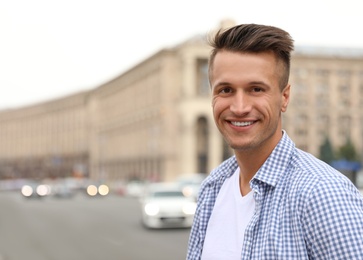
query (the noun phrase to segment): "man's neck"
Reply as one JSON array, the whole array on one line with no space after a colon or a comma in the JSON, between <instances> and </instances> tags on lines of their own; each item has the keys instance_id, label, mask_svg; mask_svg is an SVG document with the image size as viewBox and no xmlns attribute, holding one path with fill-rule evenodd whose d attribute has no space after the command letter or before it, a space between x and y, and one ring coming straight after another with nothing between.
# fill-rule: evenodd
<instances>
[{"instance_id":1,"label":"man's neck","mask_svg":"<svg viewBox=\"0 0 363 260\"><path fill-rule=\"evenodd\" d=\"M240 169L240 178L239 176L240 184L241 194L244 195L248 193L251 189L249 183L256 173L261 167L265 162L272 152L275 147L269 148L265 147L261 149L249 150L242 151L240 150L235 150L235 153L238 165Z\"/></svg>"},{"instance_id":2,"label":"man's neck","mask_svg":"<svg viewBox=\"0 0 363 260\"><path fill-rule=\"evenodd\" d=\"M257 156L253 156L252 157L250 153L248 153L244 156L239 152L236 156L237 160L240 170L239 177L240 189L242 196L244 196L251 191L250 185L249 184L250 180L254 177L255 174L262 165L263 163L261 157Z\"/></svg>"}]
</instances>

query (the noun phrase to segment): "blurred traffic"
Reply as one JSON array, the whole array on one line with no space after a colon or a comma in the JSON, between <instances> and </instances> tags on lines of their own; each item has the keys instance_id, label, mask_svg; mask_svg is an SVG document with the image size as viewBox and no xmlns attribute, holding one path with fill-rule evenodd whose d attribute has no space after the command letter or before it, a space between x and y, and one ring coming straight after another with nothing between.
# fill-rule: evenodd
<instances>
[{"instance_id":1,"label":"blurred traffic","mask_svg":"<svg viewBox=\"0 0 363 260\"><path fill-rule=\"evenodd\" d=\"M39 199L47 197L51 197L69 199L73 198L76 194L80 193L85 194L90 197L102 197L111 194L134 198L140 198L146 196L145 192L149 191L151 186L156 183L160 184L161 183L148 180L137 180L121 181L106 183L101 181L97 181L86 178L60 178L58 179L49 179L39 180L27 179L5 180L0 181L0 191L16 191L26 198L30 198ZM197 199L200 186L207 174L185 174L180 176L171 182L170 182L175 188L179 189L186 198L196 201Z\"/></svg>"},{"instance_id":2,"label":"blurred traffic","mask_svg":"<svg viewBox=\"0 0 363 260\"><path fill-rule=\"evenodd\" d=\"M191 227L196 207L196 200L191 196L187 196L183 193L183 189L174 183L168 184L162 183L160 184L152 184L147 187L141 199L142 221L143 225L148 228L152 228Z\"/></svg>"},{"instance_id":3,"label":"blurred traffic","mask_svg":"<svg viewBox=\"0 0 363 260\"><path fill-rule=\"evenodd\" d=\"M24 184L21 188L21 193L24 197L29 198L41 198L48 195L50 192L50 186L34 182L30 182L26 184Z\"/></svg>"},{"instance_id":4,"label":"blurred traffic","mask_svg":"<svg viewBox=\"0 0 363 260\"><path fill-rule=\"evenodd\" d=\"M84 178L73 177L65 178L0 180L0 201L6 202L2 207L6 217L0 223L9 228L3 229L0 235L0 259L28 259L32 260L49 259L47 254L57 257L51 259L61 259L68 258L71 251L73 256L78 255L77 259L101 259L105 257L109 259L146 259L152 250L153 259L184 259L186 250L189 231L193 221L200 185L207 175L203 174L184 174L169 182L160 182L148 179L132 179L124 181L106 182ZM150 252L145 253L137 249L141 240L144 241ZM79 241L86 243L90 250L85 250L78 246ZM24 249L20 252L14 248L20 247ZM153 233L159 230L164 233ZM36 244L43 246L37 249ZM130 240L130 235L136 238ZM159 236L159 240L154 239Z\"/></svg>"}]
</instances>

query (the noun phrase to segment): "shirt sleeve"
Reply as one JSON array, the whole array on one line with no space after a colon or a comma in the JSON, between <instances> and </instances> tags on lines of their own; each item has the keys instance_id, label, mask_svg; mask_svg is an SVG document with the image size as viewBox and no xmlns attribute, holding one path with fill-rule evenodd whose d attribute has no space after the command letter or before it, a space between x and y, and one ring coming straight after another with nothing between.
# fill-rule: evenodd
<instances>
[{"instance_id":1,"label":"shirt sleeve","mask_svg":"<svg viewBox=\"0 0 363 260\"><path fill-rule=\"evenodd\" d=\"M187 255L186 259L189 260L197 260L201 258L202 244L200 236L201 231L202 233L201 219L203 214L202 209L202 201L204 200L204 196L205 194L200 192L198 198L198 202L196 212L194 216L193 224L191 230L188 245Z\"/></svg>"},{"instance_id":2,"label":"shirt sleeve","mask_svg":"<svg viewBox=\"0 0 363 260\"><path fill-rule=\"evenodd\" d=\"M303 223L305 231L306 242L310 259L324 259L328 260L337 259L363 259L363 198L359 191L351 183L332 180L321 180L314 188L309 196L309 200L306 204Z\"/></svg>"}]
</instances>

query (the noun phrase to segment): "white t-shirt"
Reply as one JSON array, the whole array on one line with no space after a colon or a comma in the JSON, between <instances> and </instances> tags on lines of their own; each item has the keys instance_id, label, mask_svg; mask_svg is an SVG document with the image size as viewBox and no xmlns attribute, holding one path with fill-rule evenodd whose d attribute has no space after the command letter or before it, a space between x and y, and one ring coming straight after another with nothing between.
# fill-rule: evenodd
<instances>
[{"instance_id":1,"label":"white t-shirt","mask_svg":"<svg viewBox=\"0 0 363 260\"><path fill-rule=\"evenodd\" d=\"M240 260L241 258L242 247L244 236L244 232L255 211L255 202L252 191L243 197L240 192L239 177L239 167L233 175L224 182L218 195L210 218L208 223L207 230L202 253L202 260Z\"/></svg>"}]
</instances>

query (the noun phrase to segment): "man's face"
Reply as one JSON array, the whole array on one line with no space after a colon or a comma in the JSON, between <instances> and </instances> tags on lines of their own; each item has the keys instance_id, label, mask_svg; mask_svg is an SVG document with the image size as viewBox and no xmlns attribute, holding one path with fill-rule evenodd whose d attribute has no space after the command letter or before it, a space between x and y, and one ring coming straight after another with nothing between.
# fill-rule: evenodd
<instances>
[{"instance_id":1,"label":"man's face","mask_svg":"<svg viewBox=\"0 0 363 260\"><path fill-rule=\"evenodd\" d=\"M262 149L268 149L272 150L276 145L282 136L281 121L281 112L285 112L289 100L290 86L288 85L281 91L279 85L282 65L276 62L274 54L269 52L259 53L242 53L227 51L220 51L216 56L210 71L210 76L212 91L212 103L214 119L218 128L230 146L236 151L250 151Z\"/></svg>"}]
</instances>

